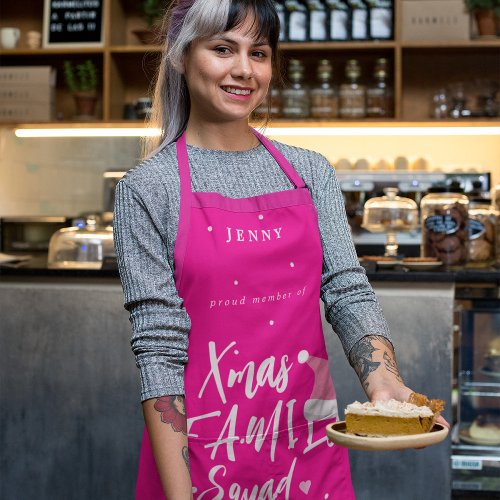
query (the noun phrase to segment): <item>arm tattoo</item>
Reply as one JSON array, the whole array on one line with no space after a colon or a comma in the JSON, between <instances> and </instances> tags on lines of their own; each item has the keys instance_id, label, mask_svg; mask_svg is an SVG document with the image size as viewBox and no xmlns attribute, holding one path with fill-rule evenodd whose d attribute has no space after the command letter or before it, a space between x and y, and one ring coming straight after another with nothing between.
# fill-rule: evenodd
<instances>
[{"instance_id":1,"label":"arm tattoo","mask_svg":"<svg viewBox=\"0 0 500 500\"><path fill-rule=\"evenodd\" d=\"M393 374L399 382L404 383L399 373L393 351L392 344L385 337L379 336L367 336L358 341L352 349L348 360L355 370L365 390L368 388L369 384L367 380L369 374L377 369L382 364L373 360L373 353L379 349L372 346L372 340L376 339L382 343L385 347L383 354L384 365L387 371Z\"/></svg>"},{"instance_id":2,"label":"arm tattoo","mask_svg":"<svg viewBox=\"0 0 500 500\"><path fill-rule=\"evenodd\" d=\"M394 375L399 382L403 383L402 377L400 376L395 357L392 345L385 337L377 337L378 340L386 346L387 350L384 350L383 358L385 366L388 371Z\"/></svg>"},{"instance_id":3,"label":"arm tattoo","mask_svg":"<svg viewBox=\"0 0 500 500\"><path fill-rule=\"evenodd\" d=\"M184 396L178 395L176 396L163 396L157 399L154 405L154 409L160 413L162 422L169 424L175 432L181 432L187 436L187 424L185 406L185 400Z\"/></svg>"},{"instance_id":4,"label":"arm tattoo","mask_svg":"<svg viewBox=\"0 0 500 500\"><path fill-rule=\"evenodd\" d=\"M189 473L190 471L189 456L188 451L188 447L186 446L185 445L182 449L182 455L187 467L188 471Z\"/></svg>"},{"instance_id":5,"label":"arm tattoo","mask_svg":"<svg viewBox=\"0 0 500 500\"><path fill-rule=\"evenodd\" d=\"M378 368L381 363L373 361L372 358L373 352L378 350L371 345L372 336L367 336L358 341L352 349L349 355L349 361L351 365L355 370L365 390L368 388L369 384L367 381L369 374Z\"/></svg>"},{"instance_id":6,"label":"arm tattoo","mask_svg":"<svg viewBox=\"0 0 500 500\"><path fill-rule=\"evenodd\" d=\"M386 350L383 356L386 369L396 377L399 382L403 383L403 381L399 373L397 365L395 359L388 354Z\"/></svg>"}]
</instances>

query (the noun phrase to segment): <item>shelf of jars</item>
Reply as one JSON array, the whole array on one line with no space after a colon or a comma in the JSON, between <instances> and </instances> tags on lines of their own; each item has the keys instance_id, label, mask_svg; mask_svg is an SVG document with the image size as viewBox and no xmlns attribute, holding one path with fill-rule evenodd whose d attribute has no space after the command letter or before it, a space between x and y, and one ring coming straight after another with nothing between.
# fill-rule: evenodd
<instances>
[{"instance_id":1,"label":"shelf of jars","mask_svg":"<svg viewBox=\"0 0 500 500\"><path fill-rule=\"evenodd\" d=\"M345 40L283 41L281 47L285 69L291 60L299 60L304 68L303 84L316 96L322 83L318 81L318 64L326 58L331 66L331 86L339 93L338 110L313 112L311 117L303 113L286 115L290 119L304 120L317 119L333 121L342 119L371 120L375 117L389 122L393 120L426 121L435 117L434 102L435 95L442 97L442 90L450 83L497 79L500 72L500 39L432 42L411 42L401 40L401 0L378 0L370 7L378 9L375 23L359 28L367 4L356 0L348 0L354 15L362 17L353 23L358 31L350 33L336 32L335 38L345 36ZM0 49L1 65L52 65L58 69L56 104L60 109L56 120L71 121L72 105L60 71L64 58L77 63L89 57L97 64L101 76L100 109L95 117L98 121L113 122L121 120L133 104L147 96L150 90L157 57L162 48L158 45L145 45L140 42L137 32L145 26L140 8L141 0L107 0L104 11L104 41L102 47L78 48L48 48L28 49L24 35L16 49ZM381 58L386 60L384 83L387 95L385 109L341 112L341 94L348 92L345 86L353 83L347 73L353 60L359 64L359 75L355 84L369 93L377 92L376 64ZM334 0L317 3L310 15L311 22L306 34L297 32L298 18L291 22L291 16L305 16L303 8L294 1L276 2L285 5L289 30L284 38L332 38L332 33L321 32L319 20L325 7L338 9ZM42 29L43 3L32 1L30 9L12 2L2 8L2 24L7 23L19 27L22 33ZM456 93L446 88L449 112ZM469 104L483 96L469 96ZM434 57L429 62L429 52L432 48ZM288 77L285 92L289 90L290 82ZM465 114L459 118L471 117Z\"/></svg>"}]
</instances>

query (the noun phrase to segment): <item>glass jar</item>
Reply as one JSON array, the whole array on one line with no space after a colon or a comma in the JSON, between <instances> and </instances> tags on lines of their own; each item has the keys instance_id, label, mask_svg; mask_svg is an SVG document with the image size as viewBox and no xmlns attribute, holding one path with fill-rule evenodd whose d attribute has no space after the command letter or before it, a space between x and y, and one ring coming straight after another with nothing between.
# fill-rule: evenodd
<instances>
[{"instance_id":1,"label":"glass jar","mask_svg":"<svg viewBox=\"0 0 500 500\"><path fill-rule=\"evenodd\" d=\"M338 96L336 90L332 84L333 72L332 66L328 60L321 60L317 68L317 75L318 83L310 92L311 104L310 113L312 118L323 118L330 119L338 117Z\"/></svg>"},{"instance_id":2,"label":"glass jar","mask_svg":"<svg viewBox=\"0 0 500 500\"><path fill-rule=\"evenodd\" d=\"M379 58L376 62L374 73L374 83L366 89L366 116L380 118L389 117L393 115L392 94L392 90L387 81L388 70L387 65L387 59L383 58Z\"/></svg>"},{"instance_id":3,"label":"glass jar","mask_svg":"<svg viewBox=\"0 0 500 500\"><path fill-rule=\"evenodd\" d=\"M282 103L281 90L275 87L271 87L266 98L257 108L255 108L252 114L252 119L259 120L277 118L281 117Z\"/></svg>"},{"instance_id":4,"label":"glass jar","mask_svg":"<svg viewBox=\"0 0 500 500\"><path fill-rule=\"evenodd\" d=\"M341 118L362 118L366 116L366 93L365 86L360 84L359 81L361 74L361 70L358 60L352 59L347 61L345 71L346 81L340 86L339 97L339 114Z\"/></svg>"},{"instance_id":5,"label":"glass jar","mask_svg":"<svg viewBox=\"0 0 500 500\"><path fill-rule=\"evenodd\" d=\"M469 209L469 234L468 257L468 267L488 267L494 264L495 258L495 247L497 216L494 206L492 207L490 199L480 198L474 198L470 200Z\"/></svg>"},{"instance_id":6,"label":"glass jar","mask_svg":"<svg viewBox=\"0 0 500 500\"><path fill-rule=\"evenodd\" d=\"M466 265L468 254L468 218L469 198L462 193L458 192L450 192L444 187L435 187L428 190L428 194L423 197L420 203L422 227L422 236L421 253L423 257L436 257L448 267L458 267Z\"/></svg>"},{"instance_id":7,"label":"glass jar","mask_svg":"<svg viewBox=\"0 0 500 500\"><path fill-rule=\"evenodd\" d=\"M308 118L310 113L309 90L303 83L304 77L304 67L301 61L296 59L290 59L288 67L288 79L291 82L289 86L282 91L282 115L286 118Z\"/></svg>"},{"instance_id":8,"label":"glass jar","mask_svg":"<svg viewBox=\"0 0 500 500\"><path fill-rule=\"evenodd\" d=\"M495 255L496 265L500 267L500 183L499 185L494 186L491 192L492 196L492 207L495 211L496 219L496 228L495 235L496 233L495 250Z\"/></svg>"},{"instance_id":9,"label":"glass jar","mask_svg":"<svg viewBox=\"0 0 500 500\"><path fill-rule=\"evenodd\" d=\"M418 208L415 202L411 199L397 196L398 189L394 188L384 188L385 196L372 198L367 201L364 206L362 227L370 232L379 233L386 233L386 237L385 256L397 256L398 246L395 233L411 231L418 227Z\"/></svg>"}]
</instances>

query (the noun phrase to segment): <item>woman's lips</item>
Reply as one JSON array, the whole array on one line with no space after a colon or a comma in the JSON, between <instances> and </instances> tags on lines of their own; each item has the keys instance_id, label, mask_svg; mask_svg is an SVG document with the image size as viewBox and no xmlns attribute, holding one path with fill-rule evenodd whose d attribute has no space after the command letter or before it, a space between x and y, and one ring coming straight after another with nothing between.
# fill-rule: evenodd
<instances>
[{"instance_id":1,"label":"woman's lips","mask_svg":"<svg viewBox=\"0 0 500 500\"><path fill-rule=\"evenodd\" d=\"M246 100L249 98L253 91L252 89L245 88L241 88L226 86L222 86L221 88L224 92L225 94L229 96L233 99L240 100Z\"/></svg>"}]
</instances>

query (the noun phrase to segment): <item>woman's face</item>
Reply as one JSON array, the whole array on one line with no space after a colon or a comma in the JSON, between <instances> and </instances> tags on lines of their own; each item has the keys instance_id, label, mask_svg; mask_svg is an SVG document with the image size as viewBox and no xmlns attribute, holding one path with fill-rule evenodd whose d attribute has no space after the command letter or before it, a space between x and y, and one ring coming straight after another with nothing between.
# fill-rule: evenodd
<instances>
[{"instance_id":1,"label":"woman's face","mask_svg":"<svg viewBox=\"0 0 500 500\"><path fill-rule=\"evenodd\" d=\"M192 43L184 61L184 74L190 94L191 106L190 118L213 122L226 122L247 120L252 111L265 99L272 76L272 51L266 40L256 40L252 33L253 16L248 16L245 22L239 27L206 39L197 40Z\"/></svg>"}]
</instances>

